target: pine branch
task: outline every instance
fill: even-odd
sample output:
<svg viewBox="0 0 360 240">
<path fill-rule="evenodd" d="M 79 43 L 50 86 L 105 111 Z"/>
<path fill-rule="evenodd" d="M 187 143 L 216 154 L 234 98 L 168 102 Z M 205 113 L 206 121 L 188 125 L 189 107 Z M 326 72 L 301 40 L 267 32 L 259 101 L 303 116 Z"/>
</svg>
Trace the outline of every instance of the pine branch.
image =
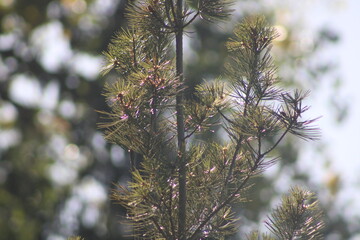
<svg viewBox="0 0 360 240">
<path fill-rule="evenodd" d="M 133 162 L 135 152 L 142 154 L 141 170 L 132 167 L 132 179 L 127 187 L 121 187 L 113 193 L 113 198 L 127 209 L 128 219 L 132 221 L 139 238 L 148 239 L 195 240 L 205 238 L 223 239 L 236 231 L 237 223 L 231 204 L 247 201 L 245 192 L 252 187 L 251 180 L 275 162 L 276 158 L 268 160 L 267 155 L 278 146 L 285 136 L 290 133 L 304 139 L 314 140 L 318 137 L 317 129 L 310 125 L 317 119 L 301 120 L 302 114 L 310 108 L 301 104 L 306 95 L 297 90 L 292 96 L 276 86 L 278 80 L 276 68 L 270 55 L 271 42 L 277 35 L 273 28 L 267 25 L 263 18 L 255 18 L 247 19 L 234 30 L 234 38 L 227 44 L 231 59 L 228 64 L 226 77 L 230 80 L 229 87 L 218 80 L 212 83 L 202 84 L 196 87 L 195 100 L 184 100 L 183 38 L 184 28 L 190 24 L 199 16 L 211 21 L 225 18 L 230 13 L 227 9 L 228 2 L 223 0 L 209 0 L 187 1 L 196 10 L 190 10 L 182 0 L 141 0 L 129 7 L 128 17 L 132 18 L 130 30 L 119 33 L 111 43 L 106 54 L 107 64 L 104 68 L 104 74 L 115 68 L 121 77 L 113 84 L 105 84 L 105 95 L 110 111 L 102 113 L 107 121 L 98 125 L 105 130 L 105 138 L 131 151 L 131 157 Z M 191 142 L 191 136 L 221 124 L 232 140 L 227 144 Z M 266 150 L 265 143 L 269 137 L 278 139 Z M 277 231 L 276 222 L 279 215 L 274 216 L 269 222 L 275 226 L 272 230 Z M 175 40 L 175 60 L 171 56 L 172 40 Z M 248 238 L 255 239 L 260 238 L 259 233 L 252 233 Z M 266 235 L 262 235 L 262 239 L 272 239 Z"/>
<path fill-rule="evenodd" d="M 292 240 L 297 239 L 304 239 L 309 240 L 322 239 L 322 234 L 321 232 L 324 227 L 324 223 L 321 219 L 322 217 L 322 213 L 318 206 L 318 202 L 314 200 L 314 194 L 308 191 L 298 187 L 295 187 L 291 189 L 289 194 L 283 197 L 281 205 L 277 207 L 266 222 L 266 224 L 270 231 L 276 235 L 280 239 Z"/>
<path fill-rule="evenodd" d="M 206 20 L 211 22 L 218 21 L 222 21 L 227 19 L 232 11 L 229 7 L 231 6 L 232 2 L 227 0 L 198 0 L 197 7 L 200 17 Z"/>
<path fill-rule="evenodd" d="M 246 138 L 257 137 L 268 130 L 267 134 L 277 131 L 277 121 L 267 114 L 264 116 L 263 111 L 256 113 L 249 114 L 248 111 L 253 111 L 250 109 L 257 109 L 261 101 L 271 100 L 275 99 L 278 92 L 273 86 L 277 80 L 273 78 L 275 69 L 272 63 L 269 54 L 269 50 L 271 42 L 276 36 L 274 30 L 268 26 L 262 17 L 253 19 L 247 19 L 234 30 L 236 38 L 228 43 L 228 48 L 232 56 L 232 60 L 227 67 L 227 74 L 231 80 L 233 91 L 237 94 L 232 97 L 242 100 L 241 111 L 234 111 L 234 120 L 228 120 L 230 126 L 227 128 L 227 132 L 231 132 L 235 138 L 237 143 L 236 150 L 232 159 L 227 177 L 225 183 L 226 186 L 231 177 L 235 161 L 241 149 L 242 143 Z M 244 117 L 238 119 L 239 114 Z M 223 117 L 227 120 L 229 118 Z"/>
<path fill-rule="evenodd" d="M 132 71 L 136 69 L 138 62 L 144 57 L 142 47 L 143 47 L 138 40 L 140 35 L 137 35 L 135 30 L 126 30 L 122 29 L 112 40 L 108 47 L 107 51 L 103 53 L 106 59 L 106 65 L 102 68 L 101 72 L 104 76 L 112 70 L 112 69 L 116 69 L 120 74 L 125 76 Z"/>
<path fill-rule="evenodd" d="M 257 231 L 255 231 L 253 232 L 247 236 L 247 240 L 276 240 L 276 239 L 271 237 L 266 234 L 261 234 Z"/>
</svg>

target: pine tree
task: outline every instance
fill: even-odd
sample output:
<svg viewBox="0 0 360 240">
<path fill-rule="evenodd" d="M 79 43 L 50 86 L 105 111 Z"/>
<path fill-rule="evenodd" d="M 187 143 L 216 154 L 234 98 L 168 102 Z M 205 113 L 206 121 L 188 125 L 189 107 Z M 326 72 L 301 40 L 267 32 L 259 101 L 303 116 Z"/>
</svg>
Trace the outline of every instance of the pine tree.
<svg viewBox="0 0 360 240">
<path fill-rule="evenodd" d="M 105 139 L 119 145 L 130 152 L 132 180 L 125 186 L 118 186 L 113 193 L 113 198 L 127 209 L 127 218 L 133 223 L 134 237 L 142 239 L 194 240 L 203 239 L 222 239 L 236 232 L 239 222 L 232 206 L 250 201 L 249 192 L 256 187 L 254 179 L 279 159 L 271 157 L 271 152 L 279 145 L 285 136 L 291 134 L 306 140 L 314 140 L 319 137 L 318 129 L 311 124 L 317 119 L 302 120 L 302 114 L 310 108 L 301 104 L 308 93 L 296 90 L 293 94 L 280 87 L 275 65 L 270 55 L 271 43 L 277 36 L 275 30 L 261 17 L 248 18 L 235 28 L 233 37 L 227 44 L 229 58 L 224 75 L 220 78 L 197 85 L 193 97 L 184 98 L 187 89 L 183 69 L 183 36 L 188 26 L 197 18 L 213 22 L 225 20 L 231 12 L 228 0 L 199 0 L 195 1 L 171 0 L 142 0 L 131 4 L 128 9 L 129 28 L 120 31 L 114 38 L 105 53 L 107 64 L 103 69 L 104 75 L 114 69 L 119 76 L 116 81 L 106 84 L 104 94 L 110 110 L 102 113 L 105 119 L 99 126 L 104 129 Z M 318 204 L 311 193 L 301 188 L 295 187 L 284 197 L 280 206 L 276 208 L 265 224 L 274 235 L 261 234 L 255 231 L 248 235 L 248 239 L 321 239 L 322 220 Z M 228 137 L 218 141 L 199 140 L 202 134 L 216 131 L 226 131 Z M 270 143 L 269 138 L 277 139 Z"/>
</svg>

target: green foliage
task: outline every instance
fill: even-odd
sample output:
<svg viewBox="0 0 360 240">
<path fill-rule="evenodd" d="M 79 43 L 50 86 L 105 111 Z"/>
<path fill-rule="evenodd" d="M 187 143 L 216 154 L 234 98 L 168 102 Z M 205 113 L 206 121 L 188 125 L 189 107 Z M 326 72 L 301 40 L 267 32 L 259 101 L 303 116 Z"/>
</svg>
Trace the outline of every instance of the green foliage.
<svg viewBox="0 0 360 240">
<path fill-rule="evenodd" d="M 126 77 L 129 74 L 140 69 L 144 70 L 142 64 L 144 62 L 151 60 L 154 65 L 162 63 L 168 54 L 170 41 L 167 34 L 149 35 L 147 34 L 143 35 L 139 35 L 138 31 L 134 29 L 129 30 L 123 30 L 116 35 L 108 47 L 108 51 L 104 52 L 105 57 L 108 64 L 102 68 L 102 74 L 107 74 L 111 69 L 116 69 L 118 73 Z"/>
<path fill-rule="evenodd" d="M 230 9 L 229 8 L 232 3 L 232 1 L 224 0 L 188 0 L 189 4 L 193 6 L 197 11 L 199 13 L 200 17 L 206 20 L 211 21 L 225 20 L 229 17 L 232 10 Z"/>
<path fill-rule="evenodd" d="M 277 87 L 278 79 L 276 75 L 276 68 L 273 63 L 270 53 L 270 44 L 278 35 L 272 27 L 268 26 L 264 18 L 248 18 L 244 23 L 237 26 L 234 32 L 235 37 L 228 42 L 227 47 L 231 55 L 231 61 L 227 65 L 227 72 L 234 88 L 233 90 L 238 93 L 239 97 L 244 97 L 248 96 L 248 99 L 243 99 L 243 101 L 274 100 L 278 98 L 281 90 Z"/>
<path fill-rule="evenodd" d="M 195 97 L 183 102 L 182 97 L 185 90 L 182 68 L 182 41 L 180 36 L 185 28 L 197 15 L 205 17 L 209 20 L 225 17 L 227 3 L 220 1 L 199 1 L 193 13 L 187 8 L 183 9 L 182 2 L 147 0 L 133 5 L 129 11 L 131 29 L 118 34 L 110 45 L 106 55 L 108 62 L 105 72 L 114 67 L 120 73 L 117 82 L 105 85 L 105 94 L 110 112 L 102 112 L 108 121 L 100 124 L 100 128 L 105 128 L 106 139 L 142 156 L 141 167 L 132 169 L 132 179 L 127 186 L 119 186 L 113 193 L 113 198 L 127 209 L 127 218 L 133 222 L 134 236 L 145 239 L 184 239 L 191 240 L 211 238 L 222 239 L 237 232 L 239 222 L 232 205 L 249 201 L 248 191 L 255 187 L 252 180 L 275 162 L 277 158 L 269 158 L 269 154 L 277 147 L 285 136 L 290 133 L 307 140 L 317 139 L 318 130 L 311 125 L 315 120 L 301 120 L 302 114 L 309 108 L 301 104 L 306 95 L 297 90 L 292 95 L 276 85 L 279 81 L 274 64 L 270 55 L 271 43 L 277 36 L 275 30 L 261 17 L 249 18 L 235 28 L 234 36 L 227 45 L 230 57 L 226 72 L 223 79 L 229 79 L 228 84 L 219 79 L 196 86 Z M 207 131 L 212 131 L 220 125 L 230 136 L 223 144 L 209 141 L 197 141 L 196 136 Z M 169 54 L 171 34 L 176 35 L 176 48 L 175 57 Z M 304 233 L 312 236 L 314 228 L 305 228 Z M 269 223 L 275 229 L 277 224 L 275 220 Z M 260 238 L 254 232 L 249 239 Z M 270 137 L 275 140 L 271 145 L 267 144 Z M 193 19 L 185 21 L 191 15 Z M 265 235 L 262 239 L 271 239 Z M 319 227 L 314 231 L 318 234 Z"/>
<path fill-rule="evenodd" d="M 169 62 L 158 63 L 149 58 L 148 62 L 139 63 L 138 69 L 122 79 L 112 84 L 105 85 L 105 95 L 112 111 L 104 115 L 111 121 L 99 125 L 108 129 L 105 133 L 107 141 L 114 142 L 140 153 L 145 154 L 150 146 L 142 148 L 147 143 L 152 144 L 155 139 L 171 130 L 171 125 L 165 123 L 170 120 L 165 116 L 161 118 L 157 117 L 166 112 L 168 107 L 173 104 L 173 99 L 176 94 L 178 82 L 174 74 L 173 68 Z M 168 128 L 163 128 L 157 132 L 159 124 L 169 125 Z"/>
<path fill-rule="evenodd" d="M 322 217 L 322 213 L 319 207 L 318 201 L 316 201 L 313 193 L 298 187 L 295 187 L 290 190 L 290 194 L 283 197 L 281 205 L 276 208 L 269 219 L 266 223 L 267 227 L 280 239 L 299 239 L 303 240 L 322 239 L 321 231 L 324 227 L 324 223 L 321 219 Z"/>
<path fill-rule="evenodd" d="M 247 238 L 249 240 L 275 240 L 275 238 L 271 237 L 270 236 L 265 234 L 261 234 L 257 231 L 255 231 L 251 233 Z"/>
<path fill-rule="evenodd" d="M 170 33 L 175 31 L 177 10 L 177 5 L 173 1 L 157 0 L 141 0 L 129 6 L 127 16 L 130 22 L 130 25 L 134 28 L 136 28 L 145 33 L 151 34 L 153 36 L 166 33 Z"/>
<path fill-rule="evenodd" d="M 78 236 L 74 236 L 76 237 L 71 237 L 67 239 L 69 240 L 84 240 L 84 239 Z"/>
</svg>

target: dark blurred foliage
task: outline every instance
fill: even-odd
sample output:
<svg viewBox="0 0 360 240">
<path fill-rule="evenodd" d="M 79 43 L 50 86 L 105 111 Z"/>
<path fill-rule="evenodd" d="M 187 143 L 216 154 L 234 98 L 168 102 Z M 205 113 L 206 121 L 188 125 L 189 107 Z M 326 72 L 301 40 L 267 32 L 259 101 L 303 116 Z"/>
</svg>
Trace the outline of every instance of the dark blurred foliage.
<svg viewBox="0 0 360 240">
<path fill-rule="evenodd" d="M 106 144 L 96 126 L 99 117 L 94 110 L 103 110 L 106 106 L 101 93 L 105 81 L 97 75 L 101 62 L 100 55 L 106 48 L 115 32 L 126 25 L 124 14 L 126 1 L 105 0 L 1 0 L 0 5 L 0 168 L 0 239 L 26 240 L 37 239 L 61 239 L 76 234 L 88 239 L 125 239 L 127 228 L 120 220 L 124 210 L 110 201 L 108 197 L 114 183 L 125 183 L 128 176 L 128 154 L 116 146 Z M 324 75 L 333 75 L 334 62 L 315 61 L 318 54 L 338 40 L 338 36 L 328 28 L 320 32 L 312 44 L 299 47 L 300 38 L 297 31 L 298 26 L 278 21 L 279 12 L 275 9 L 269 9 L 260 1 L 244 1 L 235 15 L 234 22 L 220 25 L 196 21 L 188 33 L 189 44 L 185 51 L 186 78 L 190 89 L 204 79 L 212 79 L 220 75 L 226 56 L 223 42 L 231 35 L 232 24 L 246 15 L 256 13 L 263 13 L 275 24 L 283 24 L 280 29 L 286 36 L 280 41 L 275 42 L 274 51 L 275 59 L 279 65 L 279 71 L 286 85 L 299 85 L 316 93 L 318 83 Z M 309 185 L 307 174 L 296 171 L 299 152 L 298 143 L 290 139 L 284 143 L 278 152 L 282 159 L 272 174 L 259 179 L 253 202 L 246 206 L 239 206 L 243 226 L 249 226 L 262 221 L 264 213 L 284 190 L 278 188 L 280 178 L 293 179 L 295 183 Z M 339 236 L 333 239 L 347 239 L 352 233 L 345 219 L 338 213 L 333 212 L 328 221 L 327 236 Z M 322 194 L 336 194 L 339 178 L 326 188 L 318 189 L 316 185 L 309 187 Z M 343 111 L 337 116 L 343 116 L 347 109 L 341 101 L 333 100 L 336 112 Z M 330 200 L 325 203 L 327 209 L 331 209 L 334 201 Z M 335 86 L 339 78 L 333 77 Z"/>
<path fill-rule="evenodd" d="M 127 165 L 121 162 L 124 154 L 120 149 L 105 144 L 96 126 L 97 116 L 94 109 L 104 109 L 105 104 L 101 94 L 104 82 L 98 78 L 98 74 L 88 74 L 91 70 L 86 61 L 99 62 L 99 55 L 106 47 L 114 32 L 125 24 L 123 16 L 126 1 L 65 0 L 61 1 L 35 0 L 18 0 L 16 1 L 1 1 L 0 6 L 0 15 L 1 27 L 0 46 L 1 52 L 0 107 L 2 111 L 0 126 L 1 132 L 0 161 L 0 239 L 53 239 L 57 236 L 68 236 L 77 233 L 89 239 L 122 239 L 117 216 L 123 211 L 108 201 L 107 197 L 112 187 L 112 183 L 116 182 L 127 173 Z M 26 102 L 28 94 L 40 98 L 37 102 Z M 78 74 L 77 63 L 87 69 L 83 74 Z M 55 35 L 46 36 L 51 29 Z M 81 196 L 83 191 L 89 191 L 86 196 Z M 15 82 L 25 81 L 25 86 Z M 69 56 L 62 57 L 65 50 Z M 62 37 L 62 41 L 51 37 Z M 118 156 L 111 158 L 111 153 Z M 56 62 L 52 65 L 45 62 Z M 32 81 L 22 80 L 28 78 Z M 26 83 L 32 84 L 30 88 Z"/>
</svg>

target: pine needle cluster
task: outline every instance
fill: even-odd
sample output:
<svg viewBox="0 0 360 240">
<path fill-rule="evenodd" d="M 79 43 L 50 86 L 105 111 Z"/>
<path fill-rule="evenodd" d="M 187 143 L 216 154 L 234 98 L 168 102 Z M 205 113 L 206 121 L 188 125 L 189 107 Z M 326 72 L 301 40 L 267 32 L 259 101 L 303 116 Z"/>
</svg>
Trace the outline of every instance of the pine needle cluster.
<svg viewBox="0 0 360 240">
<path fill-rule="evenodd" d="M 266 223 L 267 227 L 271 230 L 278 239 L 309 239 L 309 240 L 321 238 L 321 234 L 318 230 L 323 228 L 324 224 L 321 220 L 322 214 L 318 206 L 318 202 L 314 198 L 314 194 L 298 187 L 296 187 L 291 189 L 289 195 L 283 197 L 281 205 L 276 208 L 269 219 Z"/>
<path fill-rule="evenodd" d="M 248 202 L 248 191 L 255 187 L 252 179 L 276 162 L 278 158 L 269 158 L 269 153 L 275 149 L 286 135 L 292 134 L 306 140 L 318 139 L 318 131 L 312 124 L 316 119 L 302 120 L 302 114 L 310 107 L 301 105 L 308 92 L 297 91 L 290 93 L 279 87 L 276 69 L 270 54 L 271 43 L 278 35 L 261 17 L 249 18 L 235 28 L 233 38 L 227 43 L 230 59 L 222 78 L 200 84 L 196 88 L 196 98 L 185 100 L 183 94 L 186 89 L 183 78 L 182 61 L 182 43 L 181 36 L 188 25 L 198 17 L 211 21 L 222 20 L 229 15 L 228 2 L 220 0 L 177 1 L 171 0 L 142 0 L 129 6 L 128 15 L 131 24 L 128 30 L 123 30 L 117 34 L 104 54 L 108 62 L 103 69 L 104 75 L 115 70 L 119 77 L 114 83 L 106 84 L 104 95 L 111 110 L 102 113 L 106 120 L 99 125 L 103 129 L 107 140 L 141 156 L 141 167 L 132 167 L 132 179 L 127 186 L 119 186 L 113 192 L 113 198 L 127 209 L 127 217 L 133 224 L 135 237 L 143 239 L 184 239 L 188 240 L 209 239 L 223 239 L 237 231 L 239 222 L 236 214 L 232 208 L 233 204 Z M 321 239 L 319 231 L 323 227 L 316 201 L 311 203 L 312 194 L 295 187 L 288 197 L 283 198 L 283 204 L 276 209 L 266 224 L 277 239 Z M 220 127 L 228 133 L 228 141 L 224 143 L 209 141 L 197 141 L 196 136 Z M 274 239 L 269 236 L 253 232 L 248 239 Z M 276 140 L 269 147 L 269 137 Z"/>
</svg>

